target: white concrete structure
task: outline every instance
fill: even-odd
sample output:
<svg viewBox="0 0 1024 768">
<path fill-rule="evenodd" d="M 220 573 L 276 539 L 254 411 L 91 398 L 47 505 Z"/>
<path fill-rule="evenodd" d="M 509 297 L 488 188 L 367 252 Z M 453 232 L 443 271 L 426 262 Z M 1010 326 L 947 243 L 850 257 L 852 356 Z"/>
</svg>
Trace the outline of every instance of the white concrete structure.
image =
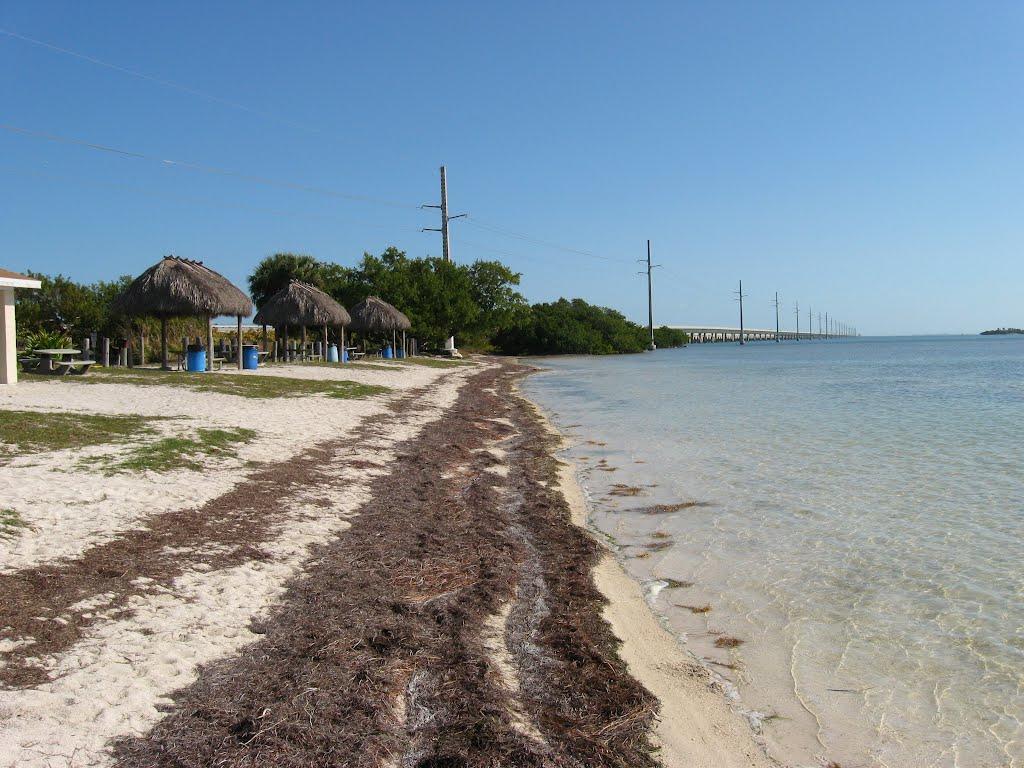
<svg viewBox="0 0 1024 768">
<path fill-rule="evenodd" d="M 39 289 L 41 285 L 40 281 L 0 268 L 0 385 L 17 383 L 17 369 L 18 365 L 16 347 L 15 302 L 15 289 Z"/>
</svg>

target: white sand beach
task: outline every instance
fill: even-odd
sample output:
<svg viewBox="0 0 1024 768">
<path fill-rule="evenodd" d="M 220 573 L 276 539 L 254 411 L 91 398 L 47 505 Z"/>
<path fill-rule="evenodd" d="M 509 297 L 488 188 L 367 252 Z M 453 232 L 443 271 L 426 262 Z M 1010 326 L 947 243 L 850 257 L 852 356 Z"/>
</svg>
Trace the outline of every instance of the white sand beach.
<svg viewBox="0 0 1024 768">
<path fill-rule="evenodd" d="M 29 381 L 0 393 L 0 408 L 49 413 L 130 415 L 165 418 L 154 432 L 125 442 L 15 455 L 0 467 L 0 495 L 26 524 L 16 535 L 0 538 L 0 574 L 13 579 L 46 579 L 83 579 L 82 599 L 41 606 L 19 631 L 0 625 L 0 672 L 17 653 L 20 673 L 39 676 L 31 683 L 0 687 L 0 766 L 39 768 L 110 765 L 112 743 L 119 738 L 144 736 L 177 704 L 172 695 L 194 683 L 202 666 L 240 653 L 261 639 L 260 621 L 281 603 L 289 581 L 314 567 L 312 548 L 345 534 L 370 496 L 371 483 L 392 474 L 398 445 L 443 422 L 470 378 L 489 363 L 453 368 L 398 365 L 375 367 L 280 366 L 253 373 L 223 372 L 223 376 L 263 376 L 316 381 L 352 381 L 389 387 L 388 392 L 352 399 L 332 399 L 320 394 L 256 399 L 177 386 L 141 385 L 97 378 L 95 382 Z M 660 700 L 656 739 L 664 766 L 771 767 L 753 732 L 730 705 L 718 683 L 657 623 L 639 584 L 628 577 L 609 552 L 593 573 L 597 586 L 610 602 L 604 616 L 622 642 L 621 654 L 631 674 Z M 204 457 L 201 468 L 105 473 L 97 460 L 115 460 L 136 444 L 211 427 L 256 429 L 255 438 L 238 444 L 231 455 Z M 544 739 L 526 705 L 523 672 L 506 642 L 514 603 L 507 602 L 485 622 L 481 642 L 508 698 L 509 716 L 517 733 L 543 750 Z M 254 513 L 271 520 L 250 545 L 229 528 L 206 540 L 184 530 L 196 522 L 188 513 L 236 496 L 244 500 L 248 483 L 262 487 Z M 131 583 L 104 590 L 94 571 L 115 569 L 123 546 L 152 547 Z M 503 483 L 510 481 L 508 436 L 486 440 L 469 455 L 487 454 L 483 472 Z M 587 527 L 586 505 L 570 466 L 562 467 L 560 484 L 577 526 Z M 447 478 L 454 489 L 474 480 L 469 464 L 456 463 Z M 515 434 L 516 421 L 496 413 L 484 420 L 501 435 Z M 183 513 L 181 542 L 159 521 Z M 266 472 L 282 470 L 279 492 L 266 495 Z M 107 546 L 114 563 L 94 559 Z M 60 638 L 64 627 L 76 627 L 77 636 Z M 523 400 L 507 404 L 532 410 Z"/>
</svg>

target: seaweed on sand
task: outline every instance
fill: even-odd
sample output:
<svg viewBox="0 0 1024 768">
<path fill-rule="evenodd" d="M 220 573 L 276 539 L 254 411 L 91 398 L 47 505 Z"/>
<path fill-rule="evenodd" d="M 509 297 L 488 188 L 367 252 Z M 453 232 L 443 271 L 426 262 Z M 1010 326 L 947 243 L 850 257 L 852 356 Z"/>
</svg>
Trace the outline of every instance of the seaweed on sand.
<svg viewBox="0 0 1024 768">
<path fill-rule="evenodd" d="M 743 644 L 744 640 L 731 636 L 724 635 L 716 638 L 714 644 L 716 648 L 722 648 L 722 649 L 739 647 L 739 645 Z"/>
<path fill-rule="evenodd" d="M 627 484 L 615 483 L 608 492 L 610 496 L 638 496 L 643 495 L 644 491 L 641 487 L 626 485 Z"/>
<path fill-rule="evenodd" d="M 642 514 L 653 515 L 670 514 L 687 509 L 709 506 L 707 502 L 688 501 L 669 504 L 662 504 L 649 506 L 631 510 Z"/>
<path fill-rule="evenodd" d="M 676 604 L 676 607 L 687 609 L 696 614 L 704 614 L 709 613 L 712 609 L 711 604 L 705 604 L 697 606 L 692 605 Z"/>
<path fill-rule="evenodd" d="M 693 586 L 693 582 L 680 580 L 669 577 L 664 577 L 659 580 L 666 583 L 666 589 L 674 589 L 689 588 Z"/>
<path fill-rule="evenodd" d="M 617 640 L 601 614 L 604 601 L 590 575 L 603 550 L 571 521 L 568 505 L 558 489 L 554 441 L 528 407 L 511 399 L 511 385 L 520 372 L 508 363 L 475 374 L 445 418 L 445 429 L 430 429 L 399 447 L 392 474 L 375 480 L 372 496 L 344 534 L 319 546 L 311 555 L 316 565 L 292 581 L 280 605 L 255 627 L 263 637 L 239 655 L 203 667 L 195 683 L 175 694 L 173 711 L 148 734 L 118 742 L 114 756 L 123 768 L 274 765 L 283 768 L 320 765 L 480 768 L 487 766 L 632 766 L 650 768 L 658 764 L 649 736 L 658 702 L 627 671 L 617 652 Z M 481 627 L 511 601 L 504 641 L 521 684 L 514 689 L 504 683 L 485 645 Z M 485 420 L 498 411 L 516 423 L 516 434 L 505 437 L 511 471 L 505 477 L 482 471 L 485 442 L 497 434 Z M 532 728 L 518 728 L 513 713 L 519 711 Z"/>
</svg>

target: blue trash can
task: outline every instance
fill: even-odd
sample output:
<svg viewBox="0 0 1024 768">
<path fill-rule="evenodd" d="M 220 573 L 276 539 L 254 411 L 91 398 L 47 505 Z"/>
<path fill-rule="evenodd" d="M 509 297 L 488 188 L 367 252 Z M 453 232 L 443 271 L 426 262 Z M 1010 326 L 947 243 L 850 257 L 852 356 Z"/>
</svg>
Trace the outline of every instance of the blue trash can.
<svg viewBox="0 0 1024 768">
<path fill-rule="evenodd" d="M 341 355 L 341 362 L 346 364 L 349 360 L 349 354 L 347 350 L 343 349 Z"/>
<path fill-rule="evenodd" d="M 205 348 L 199 345 L 189 345 L 186 352 L 186 369 L 190 372 L 206 372 L 206 352 Z"/>
<path fill-rule="evenodd" d="M 254 370 L 258 368 L 259 362 L 259 348 L 255 345 L 243 345 L 243 368 L 247 370 Z"/>
<path fill-rule="evenodd" d="M 327 362 L 336 363 L 339 361 L 338 355 L 338 347 L 334 344 L 330 344 L 328 347 L 327 358 Z"/>
<path fill-rule="evenodd" d="M 405 357 L 405 353 L 403 349 L 401 348 L 397 348 L 396 351 L 396 357 L 400 359 Z"/>
<path fill-rule="evenodd" d="M 393 359 L 394 355 L 393 354 L 392 347 L 389 345 L 384 348 L 382 356 L 385 359 Z"/>
</svg>

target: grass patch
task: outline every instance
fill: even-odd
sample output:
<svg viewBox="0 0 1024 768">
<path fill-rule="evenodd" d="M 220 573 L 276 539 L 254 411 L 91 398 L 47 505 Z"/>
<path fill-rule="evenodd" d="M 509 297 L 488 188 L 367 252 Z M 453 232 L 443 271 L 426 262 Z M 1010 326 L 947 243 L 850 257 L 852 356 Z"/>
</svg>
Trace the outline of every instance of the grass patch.
<svg viewBox="0 0 1024 768">
<path fill-rule="evenodd" d="M 320 361 L 296 361 L 288 363 L 279 362 L 267 364 L 276 366 L 289 365 L 322 366 L 339 367 L 350 367 L 366 369 L 390 370 L 396 367 L 405 365 L 438 368 L 444 368 L 475 365 L 472 361 L 446 358 L 418 357 L 412 357 L 401 359 L 386 359 L 372 356 L 350 361 L 343 364 Z"/>
<path fill-rule="evenodd" d="M 241 428 L 233 429 L 199 428 L 195 437 L 168 437 L 134 448 L 129 454 L 107 462 L 107 470 L 112 473 L 127 471 L 147 471 L 164 472 L 176 469 L 202 469 L 202 458 L 234 456 L 236 444 L 250 442 L 258 433 L 254 430 Z"/>
<path fill-rule="evenodd" d="M 130 415 L 106 415 L 60 412 L 45 412 L 10 410 L 0 410 L 0 457 L 7 455 L 83 447 L 127 440 L 153 431 L 147 423 L 153 419 Z"/>
<path fill-rule="evenodd" d="M 78 384 L 121 383 L 145 386 L 176 386 L 196 391 L 235 395 L 243 397 L 262 399 L 319 395 L 342 399 L 352 399 L 365 397 L 389 391 L 387 387 L 347 381 L 328 381 L 286 378 L 277 376 L 247 376 L 214 372 L 194 373 L 161 370 L 145 368 L 123 369 L 94 369 L 88 376 L 63 378 L 62 381 Z M 26 378 L 54 380 L 48 376 L 27 374 Z"/>
<path fill-rule="evenodd" d="M 409 357 L 395 361 L 403 365 L 414 365 L 437 368 L 445 368 L 475 365 L 472 361 L 446 358 L 418 357 Z"/>
<path fill-rule="evenodd" d="M 8 539 L 13 538 L 19 534 L 21 530 L 30 527 L 15 509 L 0 509 L 0 539 Z"/>
<path fill-rule="evenodd" d="M 309 361 L 275 362 L 268 362 L 260 365 L 267 367 L 282 368 L 297 366 L 304 367 L 326 367 L 347 369 L 352 368 L 364 370 L 392 370 L 394 367 L 382 361 L 377 363 L 360 361 L 351 361 L 344 364 L 310 360 Z"/>
</svg>

